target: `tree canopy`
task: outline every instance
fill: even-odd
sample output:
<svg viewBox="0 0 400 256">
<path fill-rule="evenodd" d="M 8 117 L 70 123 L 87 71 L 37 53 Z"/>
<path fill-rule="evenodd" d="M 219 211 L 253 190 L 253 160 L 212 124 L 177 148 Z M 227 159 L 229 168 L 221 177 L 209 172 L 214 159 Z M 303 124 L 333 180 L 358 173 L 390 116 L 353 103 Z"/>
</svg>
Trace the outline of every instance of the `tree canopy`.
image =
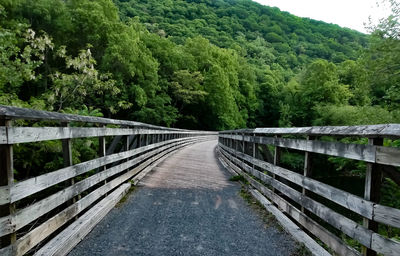
<svg viewBox="0 0 400 256">
<path fill-rule="evenodd" d="M 387 113 L 388 121 L 396 121 L 399 103 L 399 69 L 398 5 L 392 0 L 393 14 L 371 28 L 372 34 L 368 35 L 315 20 L 300 18 L 275 8 L 260 5 L 249 0 L 187 1 L 76 0 L 18 0 L 14 1 L 0 0 L 0 42 L 2 46 L 0 53 L 0 103 L 56 111 L 80 111 L 84 109 L 95 109 L 107 117 L 136 120 L 155 124 L 185 128 L 216 130 L 260 126 L 331 124 L 341 123 L 348 119 L 328 118 L 325 113 L 333 112 L 362 113 L 376 110 Z M 370 118 L 369 123 L 384 122 L 381 118 Z"/>
</svg>

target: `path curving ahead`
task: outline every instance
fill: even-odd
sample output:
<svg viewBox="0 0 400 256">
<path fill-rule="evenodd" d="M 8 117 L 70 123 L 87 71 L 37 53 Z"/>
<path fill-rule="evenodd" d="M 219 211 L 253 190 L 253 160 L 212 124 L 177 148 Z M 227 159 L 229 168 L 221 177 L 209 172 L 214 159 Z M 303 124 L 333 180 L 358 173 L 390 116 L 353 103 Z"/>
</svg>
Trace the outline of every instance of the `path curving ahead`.
<svg viewBox="0 0 400 256">
<path fill-rule="evenodd" d="M 216 141 L 208 141 L 195 144 L 177 152 L 160 164 L 141 182 L 138 187 L 122 205 L 112 210 L 95 228 L 69 255 L 187 255 L 292 255 L 295 249 L 295 243 L 286 233 L 279 231 L 273 226 L 266 227 L 261 218 L 239 195 L 240 187 L 238 183 L 229 181 L 230 174 L 219 164 L 215 153 Z"/>
</svg>

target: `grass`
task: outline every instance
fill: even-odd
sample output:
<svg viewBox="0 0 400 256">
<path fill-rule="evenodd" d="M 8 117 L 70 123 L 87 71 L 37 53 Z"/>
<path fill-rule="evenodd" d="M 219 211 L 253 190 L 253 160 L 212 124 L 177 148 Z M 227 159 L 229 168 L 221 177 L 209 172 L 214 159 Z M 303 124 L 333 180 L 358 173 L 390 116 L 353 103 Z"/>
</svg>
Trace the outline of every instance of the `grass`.
<svg viewBox="0 0 400 256">
<path fill-rule="evenodd" d="M 136 187 L 132 184 L 128 191 L 121 199 L 116 205 L 116 206 L 114 207 L 119 208 L 125 203 L 128 198 L 130 194 L 136 190 Z"/>
<path fill-rule="evenodd" d="M 265 229 L 272 226 L 276 228 L 280 231 L 283 231 L 283 229 L 272 213 L 268 212 L 263 206 L 263 205 L 256 200 L 243 186 L 239 193 L 241 197 L 245 200 L 250 207 L 256 211 L 258 215 L 262 218 L 264 225 Z"/>
<path fill-rule="evenodd" d="M 307 249 L 309 248 L 306 248 L 304 244 L 300 243 L 297 242 L 297 246 L 296 251 L 292 254 L 290 255 L 293 256 L 310 256 L 313 254 Z"/>
<path fill-rule="evenodd" d="M 230 177 L 229 180 L 232 181 L 239 181 L 246 182 L 245 178 L 241 175 L 237 175 Z"/>
</svg>

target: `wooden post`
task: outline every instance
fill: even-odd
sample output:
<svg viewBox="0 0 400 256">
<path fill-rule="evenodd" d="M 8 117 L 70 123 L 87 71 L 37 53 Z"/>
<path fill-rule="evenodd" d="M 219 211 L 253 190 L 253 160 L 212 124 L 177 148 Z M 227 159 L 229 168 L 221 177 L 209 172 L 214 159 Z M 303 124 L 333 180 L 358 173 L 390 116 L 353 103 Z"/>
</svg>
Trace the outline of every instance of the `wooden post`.
<svg viewBox="0 0 400 256">
<path fill-rule="evenodd" d="M 243 132 L 242 135 L 242 153 L 245 154 L 245 143 L 244 136 L 245 136 Z M 242 170 L 244 170 L 244 160 L 243 159 L 241 160 L 242 166 Z"/>
<path fill-rule="evenodd" d="M 13 164 L 13 145 L 8 144 L 6 145 L 0 145 L 0 186 L 6 186 L 11 187 L 14 181 Z M 7 204 L 0 206 L 0 217 L 8 216 L 14 214 L 16 210 L 15 208 L 15 204 Z M 16 242 L 16 232 L 11 233 L 11 234 L 4 236 L 0 238 L 0 243 L 1 247 L 5 247 Z M 0 126 L 10 127 L 12 125 L 12 121 L 3 117 L 0 117 Z"/>
<path fill-rule="evenodd" d="M 280 165 L 281 153 L 281 148 L 277 146 L 275 146 L 274 159 L 273 163 L 275 166 L 279 166 Z M 272 175 L 273 180 L 275 180 L 277 175 L 273 174 Z M 281 135 L 276 135 L 275 138 L 279 138 L 280 136 Z M 273 187 L 272 186 L 272 191 L 275 192 L 275 188 Z M 265 146 L 268 147 L 268 145 Z M 267 149 L 268 151 L 268 148 Z"/>
<path fill-rule="evenodd" d="M 242 138 L 241 149 L 242 153 L 245 153 L 245 144 L 244 137 L 244 133 L 242 133 Z"/>
<path fill-rule="evenodd" d="M 72 166 L 73 165 L 72 156 L 72 143 L 71 139 L 61 139 L 62 143 L 63 159 L 64 167 Z M 72 178 L 70 180 L 66 182 L 66 186 L 69 186 L 74 185 L 76 179 Z M 80 198 L 79 194 L 78 196 L 73 198 L 71 204 L 74 204 L 77 200 L 81 199 Z M 62 122 L 61 125 L 63 127 L 69 127 L 69 123 L 65 122 Z"/>
<path fill-rule="evenodd" d="M 364 199 L 369 200 L 378 204 L 380 200 L 380 194 L 382 179 L 382 166 L 378 164 L 367 163 L 365 178 L 365 184 Z M 378 232 L 378 223 L 374 221 L 364 218 L 363 223 L 365 227 L 375 232 Z M 383 146 L 383 138 L 368 138 L 368 144 L 370 145 Z M 374 256 L 378 254 L 376 252 L 366 247 L 363 247 L 362 250 L 363 255 L 368 256 Z"/>
<path fill-rule="evenodd" d="M 303 172 L 304 170 L 303 175 L 306 177 L 311 177 L 312 173 L 312 153 L 305 151 L 304 167 Z M 303 187 L 302 189 L 302 193 L 303 195 L 307 195 L 307 190 Z M 315 137 L 309 136 L 307 136 L 307 140 L 313 140 L 314 138 Z M 302 207 L 301 205 L 301 210 L 304 214 L 305 210 L 303 206 Z"/>
<path fill-rule="evenodd" d="M 235 139 L 235 151 L 236 149 L 235 154 L 234 156 L 237 157 L 237 153 L 239 150 L 239 140 L 237 139 Z M 240 135 L 238 134 L 238 133 L 234 135 L 236 136 Z"/>
<path fill-rule="evenodd" d="M 132 140 L 130 141 L 132 141 L 131 144 L 130 149 L 134 149 L 137 148 L 138 143 L 139 135 L 131 135 Z"/>
<path fill-rule="evenodd" d="M 131 140 L 130 135 L 126 135 L 123 142 L 124 143 L 123 146 L 123 151 L 129 151 L 130 144 Z M 128 162 L 129 160 L 129 158 L 127 158 L 126 157 L 125 162 Z"/>
<path fill-rule="evenodd" d="M 256 158 L 256 148 L 257 144 L 255 142 L 255 135 L 253 132 L 253 136 L 252 151 L 252 157 L 255 158 Z M 253 162 L 252 167 L 254 173 L 255 166 Z"/>
<path fill-rule="evenodd" d="M 63 157 L 64 167 L 67 167 L 72 165 L 72 144 L 71 139 L 62 139 L 61 142 L 62 140 Z M 62 122 L 64 123 L 60 124 L 63 126 L 61 127 L 69 127 L 69 123 Z"/>
<path fill-rule="evenodd" d="M 236 149 L 236 144 L 234 139 L 233 138 L 234 134 L 233 133 L 229 134 L 231 135 L 230 142 L 230 148 L 232 149 Z M 229 154 L 230 158 L 231 158 L 230 161 L 233 162 L 233 155 L 231 154 Z"/>
<path fill-rule="evenodd" d="M 106 150 L 106 138 L 104 136 L 100 136 L 102 137 L 99 137 L 99 152 L 98 150 L 99 157 L 103 157 L 107 155 Z M 101 172 L 106 170 L 107 169 L 106 165 L 105 165 L 98 168 L 98 172 Z M 104 184 L 108 183 L 107 182 L 106 178 L 104 181 Z M 104 125 L 101 127 L 105 127 Z"/>
<path fill-rule="evenodd" d="M 106 156 L 106 140 L 104 136 L 100 136 L 102 137 L 99 137 L 99 149 L 98 153 L 99 157 L 102 157 Z M 105 166 L 103 166 L 99 168 L 99 171 L 105 170 Z"/>
</svg>

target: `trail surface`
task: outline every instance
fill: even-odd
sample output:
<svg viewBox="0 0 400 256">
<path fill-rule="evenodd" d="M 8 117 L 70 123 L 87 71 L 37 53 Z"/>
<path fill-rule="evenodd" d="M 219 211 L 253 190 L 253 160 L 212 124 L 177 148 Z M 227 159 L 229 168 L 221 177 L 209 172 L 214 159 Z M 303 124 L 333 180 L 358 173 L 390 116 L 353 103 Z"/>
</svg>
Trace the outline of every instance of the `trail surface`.
<svg viewBox="0 0 400 256">
<path fill-rule="evenodd" d="M 210 255 L 291 255 L 295 249 L 295 242 L 286 234 L 278 230 L 273 225 L 267 227 L 260 217 L 239 195 L 240 187 L 238 183 L 229 181 L 230 174 L 219 164 L 215 154 L 216 141 L 209 141 L 192 145 L 177 152 L 160 164 L 141 182 L 138 187 L 122 205 L 112 210 L 96 228 L 71 252 L 69 256 L 82 255 Z"/>
</svg>

